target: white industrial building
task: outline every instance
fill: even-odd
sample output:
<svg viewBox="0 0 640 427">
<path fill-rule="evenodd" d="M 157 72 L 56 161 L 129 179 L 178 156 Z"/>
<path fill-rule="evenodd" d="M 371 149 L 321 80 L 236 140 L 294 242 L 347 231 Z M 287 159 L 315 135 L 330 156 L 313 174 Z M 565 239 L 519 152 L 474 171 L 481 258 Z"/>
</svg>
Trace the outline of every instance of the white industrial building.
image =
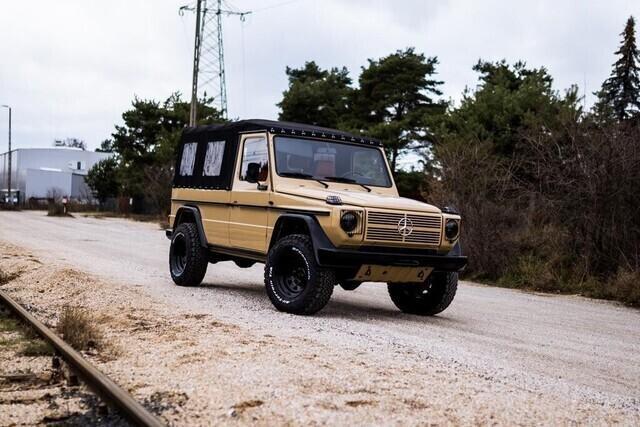
<svg viewBox="0 0 640 427">
<path fill-rule="evenodd" d="M 66 197 L 83 202 L 92 200 L 91 192 L 85 182 L 85 178 L 90 168 L 101 160 L 111 157 L 112 153 L 95 152 L 72 148 L 54 147 L 56 148 L 20 148 L 11 151 L 12 168 L 11 191 L 19 203 L 24 203 L 31 198 L 43 199 L 54 194 L 61 197 Z M 6 152 L 0 155 L 0 192 L 2 199 L 6 198 L 8 191 L 8 164 L 9 156 Z"/>
</svg>

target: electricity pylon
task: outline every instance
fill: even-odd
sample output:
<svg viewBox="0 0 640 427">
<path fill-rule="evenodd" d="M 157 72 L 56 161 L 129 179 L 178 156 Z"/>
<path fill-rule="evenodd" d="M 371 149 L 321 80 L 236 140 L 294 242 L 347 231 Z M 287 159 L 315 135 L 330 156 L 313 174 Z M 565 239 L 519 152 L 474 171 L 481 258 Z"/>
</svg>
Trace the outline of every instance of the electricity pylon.
<svg viewBox="0 0 640 427">
<path fill-rule="evenodd" d="M 193 65 L 191 104 L 189 126 L 195 126 L 197 119 L 197 100 L 212 96 L 223 117 L 227 118 L 227 97 L 224 58 L 224 50 L 222 24 L 222 16 L 238 15 L 242 21 L 250 12 L 241 12 L 222 8 L 223 0 L 196 0 L 195 10 L 196 14 L 196 22 Z M 185 10 L 194 11 L 194 6 L 188 5 L 180 7 L 180 14 Z M 215 2 L 214 9 L 208 6 Z"/>
</svg>

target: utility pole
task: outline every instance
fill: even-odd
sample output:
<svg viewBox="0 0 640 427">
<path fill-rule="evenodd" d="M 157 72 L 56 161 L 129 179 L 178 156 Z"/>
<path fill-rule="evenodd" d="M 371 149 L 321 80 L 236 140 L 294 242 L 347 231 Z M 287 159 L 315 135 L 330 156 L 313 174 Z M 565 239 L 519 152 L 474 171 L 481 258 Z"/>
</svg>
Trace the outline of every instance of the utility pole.
<svg viewBox="0 0 640 427">
<path fill-rule="evenodd" d="M 8 133 L 8 191 L 9 205 L 13 205 L 13 202 L 11 190 L 11 186 L 12 164 L 11 141 L 11 132 L 12 110 L 9 105 L 3 105 L 1 106 L 7 108 L 9 112 Z"/>
<path fill-rule="evenodd" d="M 196 13 L 195 41 L 194 46 L 193 72 L 192 79 L 192 87 L 191 100 L 190 113 L 189 126 L 194 127 L 197 122 L 197 103 L 199 59 L 200 54 L 201 34 L 200 30 L 201 24 L 201 6 L 202 0 L 197 0 Z"/>
<path fill-rule="evenodd" d="M 197 121 L 197 104 L 199 92 L 201 92 L 203 98 L 213 93 L 217 93 L 214 100 L 222 116 L 226 118 L 228 113 L 227 108 L 227 100 L 226 79 L 224 61 L 224 49 L 222 23 L 223 16 L 239 16 L 242 22 L 250 12 L 241 12 L 222 8 L 222 0 L 196 0 L 196 24 L 194 50 L 190 118 L 189 122 L 190 126 L 195 126 Z M 180 8 L 180 13 L 195 10 L 192 6 L 187 5 Z M 217 6 L 210 10 L 209 5 L 214 2 Z"/>
</svg>

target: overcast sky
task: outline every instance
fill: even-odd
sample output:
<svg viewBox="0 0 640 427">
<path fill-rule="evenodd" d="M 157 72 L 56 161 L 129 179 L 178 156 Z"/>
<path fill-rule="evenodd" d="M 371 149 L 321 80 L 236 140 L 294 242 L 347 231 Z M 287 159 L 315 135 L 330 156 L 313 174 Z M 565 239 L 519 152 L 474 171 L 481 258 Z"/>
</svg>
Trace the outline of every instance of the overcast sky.
<svg viewBox="0 0 640 427">
<path fill-rule="evenodd" d="M 347 66 L 354 81 L 368 58 L 377 58 L 412 45 L 419 51 L 439 58 L 439 78 L 444 81 L 445 98 L 458 100 L 465 86 L 475 87 L 478 78 L 471 68 L 478 59 L 515 61 L 522 58 L 531 66 L 547 66 L 559 91 L 574 83 L 587 93 L 587 105 L 593 103 L 592 93 L 609 74 L 625 21 L 631 13 L 640 18 L 639 0 L 494 1 L 378 0 L 229 0 L 238 10 L 255 10 L 242 24 L 237 16 L 224 19 L 225 52 L 230 116 L 241 118 L 277 118 L 277 104 L 286 85 L 285 66 L 300 67 L 306 60 L 316 60 L 322 67 Z M 80 0 L 0 1 L 0 103 L 13 106 L 13 147 L 50 146 L 55 138 L 77 137 L 85 140 L 92 149 L 109 136 L 134 96 L 162 100 L 174 91 L 181 91 L 187 99 L 190 90 L 194 24 L 192 13 L 180 17 L 178 7 L 193 0 Z M 6 151 L 7 114 L 6 109 L 0 110 L 0 152 Z"/>
</svg>

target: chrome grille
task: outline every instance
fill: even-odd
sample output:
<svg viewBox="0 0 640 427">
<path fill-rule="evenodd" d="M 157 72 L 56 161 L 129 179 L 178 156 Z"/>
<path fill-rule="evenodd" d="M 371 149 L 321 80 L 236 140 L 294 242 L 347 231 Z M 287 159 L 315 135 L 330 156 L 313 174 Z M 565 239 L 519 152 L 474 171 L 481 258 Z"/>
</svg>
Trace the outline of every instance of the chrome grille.
<svg viewBox="0 0 640 427">
<path fill-rule="evenodd" d="M 442 217 L 436 214 L 432 215 L 427 215 L 407 214 L 378 211 L 367 211 L 367 225 L 365 239 L 370 241 L 393 242 L 416 244 L 421 245 L 436 246 L 440 244 L 442 223 Z M 410 220 L 413 226 L 413 231 L 407 236 L 402 236 L 398 229 L 398 225 L 405 217 Z"/>
</svg>

